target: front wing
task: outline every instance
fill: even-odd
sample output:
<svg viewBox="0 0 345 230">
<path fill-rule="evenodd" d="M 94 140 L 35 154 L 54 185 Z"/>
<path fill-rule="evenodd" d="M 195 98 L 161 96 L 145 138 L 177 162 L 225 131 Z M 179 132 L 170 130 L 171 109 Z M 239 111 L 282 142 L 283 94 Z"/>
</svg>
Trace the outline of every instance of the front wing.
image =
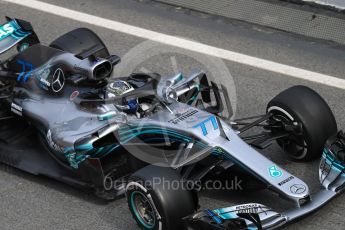
<svg viewBox="0 0 345 230">
<path fill-rule="evenodd" d="M 213 210 L 204 210 L 195 214 L 185 218 L 185 222 L 188 230 L 207 230 L 246 229 L 276 229 L 301 218 L 319 209 L 326 204 L 332 199 L 344 191 L 345 181 L 345 165 L 338 161 L 332 152 L 325 148 L 321 161 L 319 171 L 319 176 L 322 187 L 318 192 L 312 195 L 310 200 L 293 209 L 279 213 L 264 205 L 256 203 L 243 204 L 230 207 Z M 297 185 L 291 188 L 292 191 L 297 192 L 302 191 L 303 187 Z"/>
</svg>

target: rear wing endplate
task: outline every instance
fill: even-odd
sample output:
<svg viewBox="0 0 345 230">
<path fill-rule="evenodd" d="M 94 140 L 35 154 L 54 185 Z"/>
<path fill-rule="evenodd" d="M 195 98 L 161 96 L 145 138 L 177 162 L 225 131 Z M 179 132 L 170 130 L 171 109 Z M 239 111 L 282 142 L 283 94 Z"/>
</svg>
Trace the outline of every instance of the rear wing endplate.
<svg viewBox="0 0 345 230">
<path fill-rule="evenodd" d="M 7 23 L 0 26 L 0 54 L 4 53 L 5 52 L 10 49 L 17 44 L 27 39 L 30 40 L 28 43 L 29 46 L 33 44 L 30 43 L 38 43 L 39 41 L 30 23 L 22 20 L 17 19 L 13 19 L 7 18 L 8 22 Z"/>
</svg>

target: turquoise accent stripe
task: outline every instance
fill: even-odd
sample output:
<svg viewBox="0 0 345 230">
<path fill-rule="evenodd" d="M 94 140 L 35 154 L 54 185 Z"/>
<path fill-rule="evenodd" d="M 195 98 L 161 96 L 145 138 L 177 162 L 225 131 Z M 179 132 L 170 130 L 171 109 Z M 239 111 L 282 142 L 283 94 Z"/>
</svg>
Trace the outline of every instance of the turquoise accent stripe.
<svg viewBox="0 0 345 230">
<path fill-rule="evenodd" d="M 325 155 L 323 155 L 325 158 L 327 162 L 328 159 L 328 163 L 333 167 L 341 171 L 344 171 L 345 170 L 345 166 L 339 162 L 335 159 L 334 155 L 330 155 L 328 149 L 324 149 L 323 154 Z"/>
<path fill-rule="evenodd" d="M 216 209 L 218 210 L 213 210 L 214 214 L 215 213 L 219 216 L 224 219 L 234 219 L 238 218 L 237 214 L 235 213 L 231 213 L 234 211 L 227 211 L 227 209 Z"/>
<path fill-rule="evenodd" d="M 164 135 L 165 134 L 169 136 L 173 136 L 174 137 L 179 138 L 187 142 L 188 142 L 192 139 L 186 136 L 181 135 L 177 133 L 164 131 L 158 130 L 146 130 L 148 131 L 143 131 L 135 133 L 136 134 L 129 135 L 125 137 L 123 137 L 125 139 L 124 142 L 127 142 L 132 139 L 140 135 L 147 134 L 160 134 Z M 122 140 L 122 136 L 121 139 Z"/>
<path fill-rule="evenodd" d="M 215 213 L 210 210 L 206 209 L 208 210 L 205 210 L 214 220 L 217 224 L 222 224 L 223 222 Z"/>
<path fill-rule="evenodd" d="M 125 144 L 129 142 L 133 139 L 141 135 L 146 134 L 168 135 L 168 139 L 175 141 L 180 141 L 188 143 L 192 141 L 192 138 L 177 132 L 173 130 L 167 130 L 162 128 L 158 126 L 148 125 L 149 126 L 135 127 L 131 128 L 130 126 L 122 127 L 119 130 L 121 144 Z M 94 148 L 92 144 L 88 143 L 74 147 L 68 147 L 64 149 L 64 153 L 71 163 L 72 160 L 74 165 L 76 165 L 80 163 L 84 160 L 89 157 L 105 157 L 116 149 L 122 146 L 118 144 L 109 145 L 98 149 Z M 194 141 L 195 146 L 200 148 L 204 148 L 208 145 L 200 141 Z M 219 156 L 224 152 L 220 149 L 216 148 L 211 153 L 217 156 Z M 161 140 L 165 140 L 165 138 L 159 137 L 154 137 L 144 140 L 146 141 Z M 78 162 L 79 159 L 82 159 L 82 160 Z M 75 153 L 79 151 L 81 153 Z"/>
<path fill-rule="evenodd" d="M 119 129 L 119 133 L 121 134 L 125 134 L 131 132 L 133 132 L 135 130 L 140 131 L 144 129 L 157 129 L 162 130 L 165 128 L 158 126 L 136 126 L 131 128 L 130 126 L 124 126 L 126 127 L 122 127 Z"/>
<path fill-rule="evenodd" d="M 89 144 L 87 144 L 80 145 L 74 148 L 77 150 L 89 150 L 93 149 L 93 148 L 92 144 L 88 143 Z"/>
<path fill-rule="evenodd" d="M 147 134 L 160 134 L 164 135 L 164 134 L 182 139 L 183 140 L 189 142 L 192 138 L 189 137 L 176 132 L 177 131 L 162 129 L 162 127 L 152 126 L 148 126 L 146 127 L 136 127 L 129 130 L 123 131 L 120 130 L 119 133 L 121 141 L 125 141 L 125 142 L 136 137 L 140 135 Z M 128 134 L 129 135 L 124 135 L 124 134 Z"/>
</svg>

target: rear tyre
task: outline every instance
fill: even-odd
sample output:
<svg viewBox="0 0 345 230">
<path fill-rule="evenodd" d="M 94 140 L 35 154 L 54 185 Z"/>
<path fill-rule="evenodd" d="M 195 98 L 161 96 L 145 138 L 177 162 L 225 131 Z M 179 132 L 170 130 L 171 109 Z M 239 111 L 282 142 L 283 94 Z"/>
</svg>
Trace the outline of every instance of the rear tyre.
<svg viewBox="0 0 345 230">
<path fill-rule="evenodd" d="M 126 195 L 129 208 L 134 218 L 141 229 L 152 230 L 169 230 L 184 229 L 182 219 L 196 211 L 198 204 L 192 191 L 189 191 L 181 186 L 181 178 L 177 172 L 170 168 L 157 167 L 150 165 L 136 172 L 130 178 L 126 190 Z M 180 186 L 172 187 L 173 183 L 178 183 Z"/>
<path fill-rule="evenodd" d="M 98 35 L 89 29 L 85 28 L 78 28 L 67 33 L 58 38 L 51 43 L 50 47 L 75 54 L 76 55 L 80 54 L 97 46 L 102 46 L 103 49 L 94 54 L 96 57 L 105 58 L 109 57 L 109 53 L 105 45 Z"/>
<path fill-rule="evenodd" d="M 291 158 L 301 161 L 309 161 L 321 156 L 325 142 L 331 136 L 337 133 L 337 126 L 334 115 L 328 105 L 320 95 L 310 88 L 303 86 L 294 86 L 280 93 L 269 102 L 267 108 L 267 112 L 272 114 L 273 122 L 278 122 L 295 124 L 297 123 L 301 124 L 301 128 L 300 132 L 293 132 L 287 137 L 278 140 L 278 143 Z M 280 130 L 272 130 L 273 132 Z"/>
</svg>

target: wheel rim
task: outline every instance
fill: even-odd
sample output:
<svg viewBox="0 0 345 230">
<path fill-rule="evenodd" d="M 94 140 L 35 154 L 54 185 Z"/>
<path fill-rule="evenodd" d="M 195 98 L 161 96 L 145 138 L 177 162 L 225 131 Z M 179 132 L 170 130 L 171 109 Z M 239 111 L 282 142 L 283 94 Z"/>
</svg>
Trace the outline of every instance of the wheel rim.
<svg viewBox="0 0 345 230">
<path fill-rule="evenodd" d="M 307 154 L 308 150 L 308 146 L 306 141 L 303 137 L 303 135 L 299 135 L 292 133 L 291 134 L 288 138 L 280 139 L 282 140 L 277 140 L 278 144 L 282 147 L 283 151 L 289 154 L 289 156 L 295 159 L 300 160 L 304 158 Z M 270 112 L 274 115 L 274 119 L 284 122 L 292 122 L 295 120 L 292 120 L 293 116 L 286 111 L 280 108 L 278 109 L 280 110 L 273 111 L 275 110 L 270 110 Z"/>
<path fill-rule="evenodd" d="M 131 207 L 136 217 L 143 226 L 148 229 L 152 229 L 155 227 L 156 219 L 155 212 L 153 207 L 148 197 L 141 192 L 137 191 L 134 191 L 131 195 L 130 199 L 131 203 Z"/>
</svg>

